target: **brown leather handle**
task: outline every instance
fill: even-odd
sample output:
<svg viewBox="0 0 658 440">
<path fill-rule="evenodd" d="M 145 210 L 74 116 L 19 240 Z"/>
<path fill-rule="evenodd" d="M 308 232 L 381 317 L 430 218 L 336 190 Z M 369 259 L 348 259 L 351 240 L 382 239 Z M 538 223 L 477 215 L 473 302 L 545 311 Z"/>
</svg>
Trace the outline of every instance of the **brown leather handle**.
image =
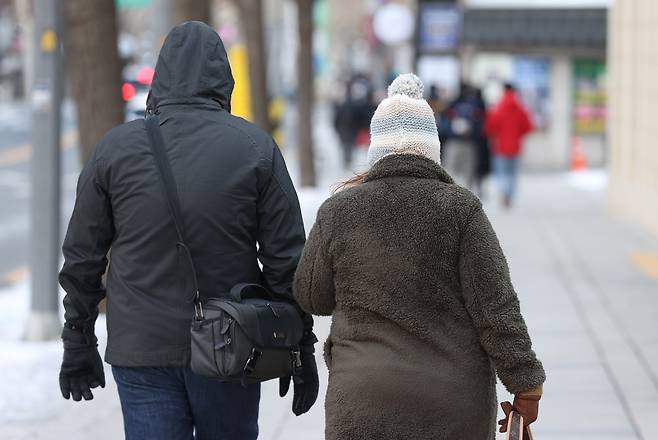
<svg viewBox="0 0 658 440">
<path fill-rule="evenodd" d="M 532 432 L 529 426 L 524 427 L 524 420 L 522 415 L 515 411 L 510 411 L 509 413 L 505 412 L 508 418 L 507 430 L 505 440 L 533 440 Z"/>
</svg>

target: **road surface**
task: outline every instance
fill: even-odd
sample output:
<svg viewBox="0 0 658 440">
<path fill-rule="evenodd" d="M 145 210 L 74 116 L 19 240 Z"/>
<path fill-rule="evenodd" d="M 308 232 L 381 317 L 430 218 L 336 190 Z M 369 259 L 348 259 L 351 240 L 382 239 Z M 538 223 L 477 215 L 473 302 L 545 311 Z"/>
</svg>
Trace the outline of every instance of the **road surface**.
<svg viewBox="0 0 658 440">
<path fill-rule="evenodd" d="M 0 286 L 8 286 L 16 283 L 27 277 L 29 262 L 30 205 L 31 184 L 30 177 L 31 168 L 29 163 L 33 153 L 30 137 L 30 110 L 26 102 L 0 103 L 0 178 Z M 64 231 L 74 200 L 76 182 L 79 171 L 79 160 L 75 127 L 73 105 L 67 101 L 63 106 L 62 152 L 62 226 Z"/>
</svg>

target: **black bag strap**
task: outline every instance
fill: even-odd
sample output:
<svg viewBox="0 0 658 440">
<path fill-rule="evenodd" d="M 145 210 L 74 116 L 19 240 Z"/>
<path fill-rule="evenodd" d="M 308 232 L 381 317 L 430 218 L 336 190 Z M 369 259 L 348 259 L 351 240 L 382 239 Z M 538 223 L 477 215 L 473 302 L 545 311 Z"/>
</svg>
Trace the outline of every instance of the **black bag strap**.
<svg viewBox="0 0 658 440">
<path fill-rule="evenodd" d="M 275 296 L 263 286 L 259 284 L 253 283 L 240 283 L 233 286 L 230 291 L 230 297 L 236 301 L 240 302 L 244 299 L 249 298 L 259 298 L 276 300 Z M 253 294 L 247 294 L 250 290 Z"/>
<path fill-rule="evenodd" d="M 204 320 L 203 309 L 198 287 L 197 275 L 189 248 L 186 243 L 184 236 L 184 225 L 177 188 L 169 160 L 168 160 L 160 127 L 159 119 L 157 115 L 151 115 L 145 119 L 145 123 L 150 142 L 150 146 L 154 156 L 159 173 L 163 191 L 175 226 L 178 238 L 177 247 L 183 250 L 189 265 L 193 283 L 194 295 L 193 301 L 195 306 L 195 320 Z"/>
</svg>

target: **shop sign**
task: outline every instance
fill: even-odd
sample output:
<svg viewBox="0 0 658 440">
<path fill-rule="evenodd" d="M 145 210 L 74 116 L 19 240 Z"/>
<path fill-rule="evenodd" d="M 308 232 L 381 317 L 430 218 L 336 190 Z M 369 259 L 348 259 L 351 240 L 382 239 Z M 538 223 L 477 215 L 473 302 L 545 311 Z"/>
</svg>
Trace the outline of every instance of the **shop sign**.
<svg viewBox="0 0 658 440">
<path fill-rule="evenodd" d="M 420 51 L 425 53 L 440 52 L 450 52 L 456 50 L 459 40 L 462 18 L 461 13 L 457 6 L 452 5 L 430 4 L 421 4 L 420 9 L 419 32 L 419 47 Z"/>
<path fill-rule="evenodd" d="M 599 60 L 576 60 L 573 65 L 574 81 L 574 104 L 573 125 L 575 134 L 583 135 L 600 134 L 604 134 L 606 130 L 606 118 L 607 114 L 606 95 L 606 66 L 604 62 Z"/>
</svg>

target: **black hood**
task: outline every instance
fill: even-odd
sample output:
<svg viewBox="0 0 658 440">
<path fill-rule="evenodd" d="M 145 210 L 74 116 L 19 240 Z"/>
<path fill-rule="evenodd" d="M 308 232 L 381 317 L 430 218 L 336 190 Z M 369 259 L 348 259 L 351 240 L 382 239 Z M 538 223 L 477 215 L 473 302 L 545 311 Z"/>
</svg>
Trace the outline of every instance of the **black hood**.
<svg viewBox="0 0 658 440">
<path fill-rule="evenodd" d="M 230 100 L 234 85 L 234 81 L 224 45 L 218 34 L 209 26 L 201 22 L 191 21 L 176 26 L 168 34 L 161 49 L 155 69 L 155 73 L 147 103 L 147 111 L 152 111 L 161 104 L 183 102 L 194 102 L 198 99 L 209 99 L 217 102 L 226 110 L 230 112 Z"/>
</svg>

